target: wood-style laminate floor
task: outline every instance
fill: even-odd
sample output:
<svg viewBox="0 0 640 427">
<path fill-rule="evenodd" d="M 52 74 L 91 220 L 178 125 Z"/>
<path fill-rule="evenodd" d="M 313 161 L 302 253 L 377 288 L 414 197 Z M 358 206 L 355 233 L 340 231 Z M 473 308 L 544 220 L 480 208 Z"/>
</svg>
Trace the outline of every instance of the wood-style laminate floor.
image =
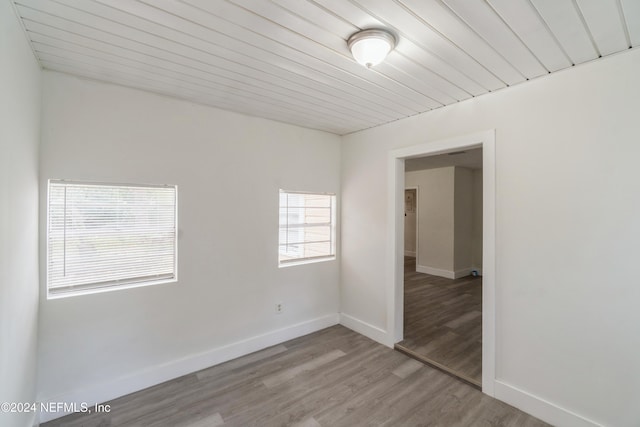
<svg viewBox="0 0 640 427">
<path fill-rule="evenodd" d="M 407 350 L 416 357 L 441 367 L 476 385 L 481 385 L 482 367 L 482 277 L 467 276 L 456 280 L 415 272 L 416 259 L 411 257 L 405 257 L 404 307 L 404 339 L 397 346 L 403 350 Z"/>
<path fill-rule="evenodd" d="M 547 425 L 539 420 L 482 393 L 475 388 L 341 326 L 335 326 L 323 330 L 111 401 L 111 411 L 107 414 L 74 414 L 42 425 L 47 427 L 60 426 L 76 427 L 125 426 L 211 427 L 218 426 L 297 426 L 301 427 L 336 426 L 501 426 L 534 427 Z"/>
</svg>

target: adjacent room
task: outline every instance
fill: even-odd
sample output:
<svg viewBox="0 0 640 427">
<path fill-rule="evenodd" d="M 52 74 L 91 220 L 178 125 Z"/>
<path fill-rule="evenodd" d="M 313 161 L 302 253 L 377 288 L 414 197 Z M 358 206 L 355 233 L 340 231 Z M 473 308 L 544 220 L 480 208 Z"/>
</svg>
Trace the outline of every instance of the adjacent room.
<svg viewBox="0 0 640 427">
<path fill-rule="evenodd" d="M 482 208 L 482 148 L 405 160 L 404 241 L 404 309 L 403 340 L 395 344 L 395 348 L 418 360 L 442 370 L 478 387 L 482 388 Z"/>
<path fill-rule="evenodd" d="M 636 262 L 640 237 L 640 105 L 640 2 L 631 0 L 0 0 L 0 405 L 0 426 L 380 426 L 640 426 L 640 317 Z"/>
</svg>

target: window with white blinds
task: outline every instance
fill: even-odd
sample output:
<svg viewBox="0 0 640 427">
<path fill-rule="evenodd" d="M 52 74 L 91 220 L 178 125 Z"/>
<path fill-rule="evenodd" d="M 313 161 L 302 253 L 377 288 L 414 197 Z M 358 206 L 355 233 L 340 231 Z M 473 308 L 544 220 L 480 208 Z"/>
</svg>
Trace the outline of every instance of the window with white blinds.
<svg viewBox="0 0 640 427">
<path fill-rule="evenodd" d="M 335 259 L 335 194 L 322 194 L 291 192 L 280 190 L 279 232 L 279 265 L 283 265 L 331 259 Z"/>
<path fill-rule="evenodd" d="M 98 184 L 49 180 L 47 215 L 47 286 L 49 298 L 122 288 L 169 282 L 177 280 L 177 190 L 176 186 L 126 185 Z"/>
</svg>

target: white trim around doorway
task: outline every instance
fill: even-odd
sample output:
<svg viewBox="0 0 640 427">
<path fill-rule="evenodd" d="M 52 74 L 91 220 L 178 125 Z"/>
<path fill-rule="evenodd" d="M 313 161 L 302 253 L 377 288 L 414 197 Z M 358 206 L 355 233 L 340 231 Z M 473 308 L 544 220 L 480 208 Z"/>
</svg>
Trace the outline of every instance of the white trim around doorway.
<svg viewBox="0 0 640 427">
<path fill-rule="evenodd" d="M 483 392 L 491 396 L 495 395 L 496 372 L 495 367 L 495 269 L 496 199 L 495 192 L 496 186 L 495 129 L 447 139 L 434 141 L 391 151 L 388 160 L 389 164 L 388 235 L 389 242 L 387 254 L 388 266 L 387 295 L 387 321 L 388 345 L 392 346 L 403 339 L 404 297 L 404 218 L 403 213 L 405 181 L 404 176 L 404 163 L 407 159 L 447 153 L 464 149 L 483 148 L 483 154 L 483 312 L 482 387 Z"/>
</svg>

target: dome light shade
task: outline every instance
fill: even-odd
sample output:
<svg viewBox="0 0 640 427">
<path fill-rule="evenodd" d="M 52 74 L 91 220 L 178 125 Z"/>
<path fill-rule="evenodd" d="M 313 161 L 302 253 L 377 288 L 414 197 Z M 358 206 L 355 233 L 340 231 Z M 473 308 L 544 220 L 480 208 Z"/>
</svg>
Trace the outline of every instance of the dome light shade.
<svg viewBox="0 0 640 427">
<path fill-rule="evenodd" d="M 370 29 L 361 31 L 352 35 L 349 39 L 347 43 L 355 60 L 359 63 L 369 68 L 378 64 L 383 61 L 391 50 L 395 47 L 396 41 L 394 36 L 390 33 L 384 30 L 374 29 Z"/>
</svg>

